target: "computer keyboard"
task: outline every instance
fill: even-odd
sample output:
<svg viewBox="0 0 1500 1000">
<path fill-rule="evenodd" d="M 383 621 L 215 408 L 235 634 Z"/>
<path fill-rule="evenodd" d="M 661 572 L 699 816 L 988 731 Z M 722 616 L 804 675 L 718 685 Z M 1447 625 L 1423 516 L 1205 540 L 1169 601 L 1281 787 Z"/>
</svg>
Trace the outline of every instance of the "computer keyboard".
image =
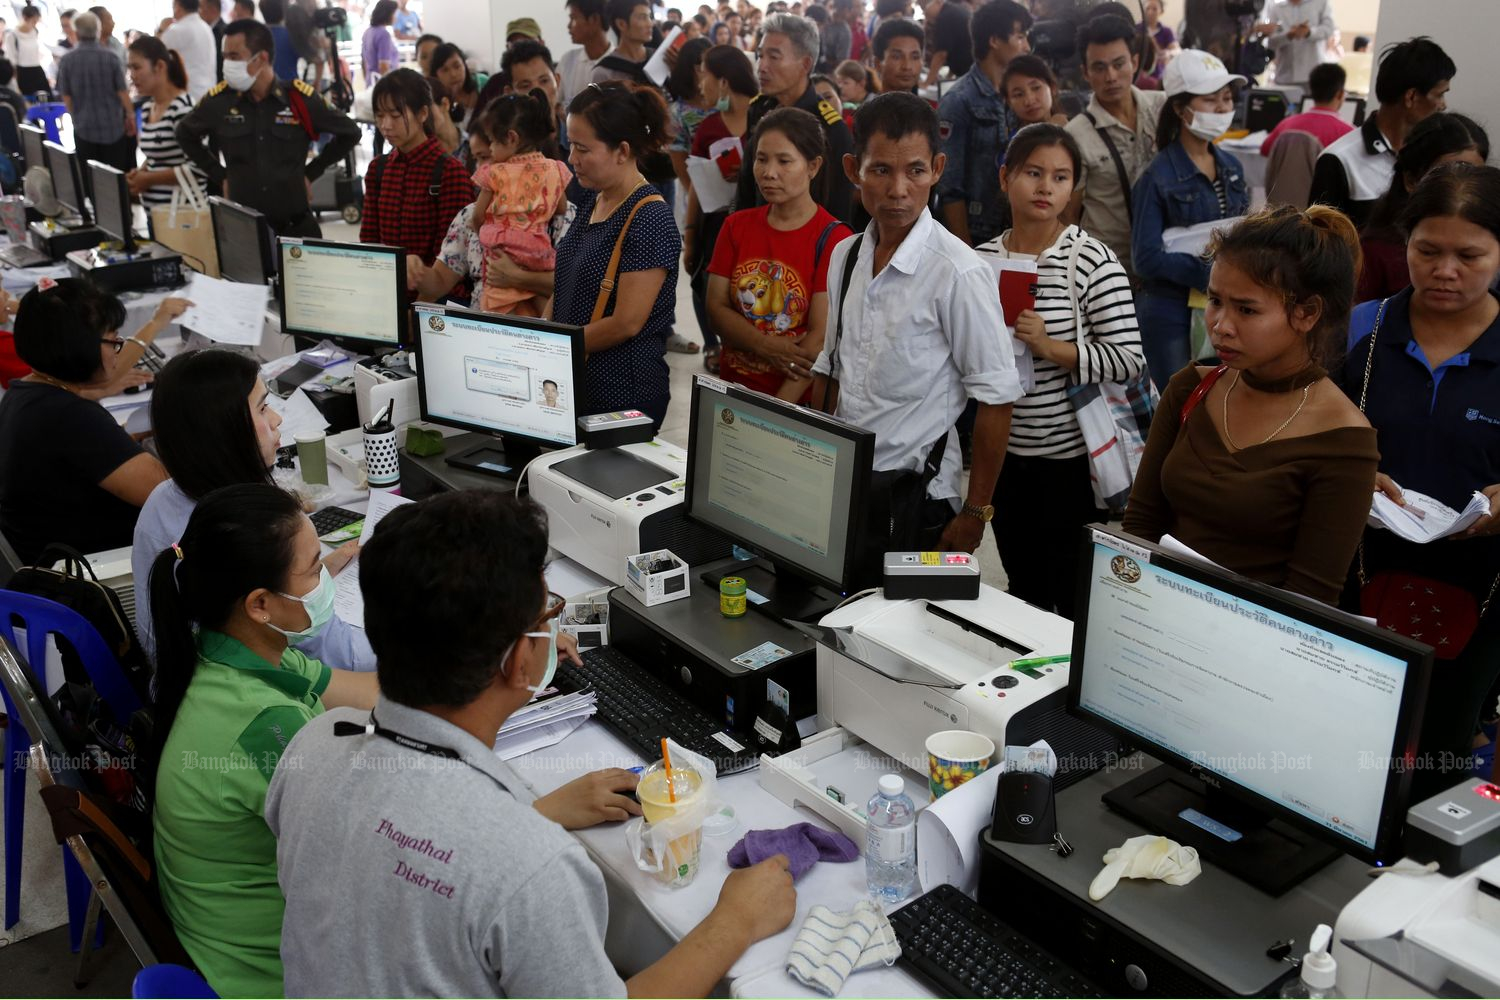
<svg viewBox="0 0 1500 1000">
<path fill-rule="evenodd" d="M 366 515 L 337 506 L 329 506 L 316 511 L 309 516 L 318 536 L 322 537 L 349 525 L 363 520 Z"/>
<path fill-rule="evenodd" d="M 732 733 L 687 698 L 628 657 L 608 646 L 582 652 L 583 668 L 560 661 L 557 673 L 557 685 L 573 691 L 591 687 L 598 693 L 597 718 L 649 760 L 660 759 L 660 740 L 667 736 L 690 751 L 713 760 L 720 776 L 752 769 L 758 765 L 759 758 L 746 737 Z"/>
<path fill-rule="evenodd" d="M 942 995 L 952 997 L 1094 997 L 1102 995 L 1093 985 L 980 906 L 952 885 L 945 884 L 933 889 L 892 913 L 890 918 L 902 947 L 901 963 L 935 988 Z"/>
<path fill-rule="evenodd" d="M 51 258 L 47 255 L 27 245 L 17 243 L 0 248 L 0 260 L 10 267 L 19 268 L 24 268 L 44 266 L 52 263 Z"/>
</svg>

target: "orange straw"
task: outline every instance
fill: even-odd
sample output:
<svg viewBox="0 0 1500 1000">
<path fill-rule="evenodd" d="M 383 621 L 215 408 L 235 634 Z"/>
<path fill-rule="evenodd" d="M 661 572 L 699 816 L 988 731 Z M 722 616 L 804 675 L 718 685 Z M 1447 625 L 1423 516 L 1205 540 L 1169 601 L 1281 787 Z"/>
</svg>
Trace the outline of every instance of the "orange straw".
<svg viewBox="0 0 1500 1000">
<path fill-rule="evenodd" d="M 675 796 L 674 783 L 672 777 L 672 768 L 668 751 L 667 738 L 661 737 L 661 748 L 667 779 L 667 788 L 670 802 L 675 803 Z"/>
</svg>

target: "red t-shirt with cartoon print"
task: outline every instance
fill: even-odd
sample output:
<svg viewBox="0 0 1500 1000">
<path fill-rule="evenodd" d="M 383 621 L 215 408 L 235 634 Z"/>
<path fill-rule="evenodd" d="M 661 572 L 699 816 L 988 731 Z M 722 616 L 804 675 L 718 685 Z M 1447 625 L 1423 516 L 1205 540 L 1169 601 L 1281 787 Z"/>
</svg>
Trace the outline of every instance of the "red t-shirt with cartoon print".
<svg viewBox="0 0 1500 1000">
<path fill-rule="evenodd" d="M 774 230 L 768 220 L 770 205 L 735 212 L 726 219 L 715 246 L 708 273 L 726 278 L 739 311 L 766 336 L 799 337 L 807 333 L 811 300 L 815 294 L 826 292 L 828 260 L 835 245 L 852 232 L 821 206 L 807 223 L 795 231 Z M 779 390 L 785 377 L 759 356 L 725 345 L 722 350 L 719 375 L 725 380 L 773 395 Z M 818 242 L 826 230 L 828 234 L 818 257 Z"/>
</svg>

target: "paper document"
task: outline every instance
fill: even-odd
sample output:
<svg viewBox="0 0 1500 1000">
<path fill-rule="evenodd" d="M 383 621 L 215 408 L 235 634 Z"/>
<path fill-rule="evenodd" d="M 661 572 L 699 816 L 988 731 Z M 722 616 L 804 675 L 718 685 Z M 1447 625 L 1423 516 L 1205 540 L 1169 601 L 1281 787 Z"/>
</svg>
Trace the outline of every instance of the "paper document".
<svg viewBox="0 0 1500 1000">
<path fill-rule="evenodd" d="M 359 561 L 357 556 L 336 576 L 335 612 L 339 618 L 349 624 L 364 628 L 364 606 L 362 593 L 359 586 Z M 395 494 L 371 492 L 359 541 L 361 547 L 368 542 L 380 520 L 399 506 L 414 502 Z"/>
<path fill-rule="evenodd" d="M 494 747 L 496 754 L 506 760 L 555 744 L 570 734 L 597 712 L 597 694 L 592 689 L 564 694 L 554 690 L 546 692 L 508 717 L 498 734 Z"/>
<path fill-rule="evenodd" d="M 700 157 L 689 157 L 686 163 L 687 171 L 702 210 L 707 213 L 720 211 L 728 207 L 734 196 L 736 189 L 735 183 L 724 179 L 718 165 L 712 160 Z"/>
<path fill-rule="evenodd" d="M 1489 500 L 1483 493 L 1475 491 L 1463 511 L 1457 511 L 1433 498 L 1414 490 L 1402 489 L 1405 506 L 1397 504 L 1380 491 L 1374 492 L 1369 519 L 1371 526 L 1386 528 L 1404 539 L 1418 543 L 1424 543 L 1462 533 L 1489 512 Z"/>
<path fill-rule="evenodd" d="M 280 447 L 294 445 L 296 435 L 300 433 L 314 433 L 327 430 L 329 422 L 299 387 L 284 400 L 273 394 L 266 394 L 266 404 L 281 416 L 283 421 L 280 428 Z"/>
<path fill-rule="evenodd" d="M 1163 233 L 1163 247 L 1167 253 L 1183 253 L 1200 257 L 1205 251 L 1214 233 L 1223 230 L 1227 230 L 1238 224 L 1245 216 L 1212 220 L 1192 226 L 1167 228 Z"/>
<path fill-rule="evenodd" d="M 643 72 L 659 86 L 663 86 L 668 78 L 670 71 L 666 61 L 666 54 L 683 43 L 683 29 L 679 26 L 672 29 L 645 64 Z"/>
<path fill-rule="evenodd" d="M 255 347 L 261 343 L 265 312 L 270 291 L 269 286 L 223 280 L 191 271 L 188 284 L 181 296 L 194 303 L 180 319 L 178 323 L 221 343 Z"/>
</svg>

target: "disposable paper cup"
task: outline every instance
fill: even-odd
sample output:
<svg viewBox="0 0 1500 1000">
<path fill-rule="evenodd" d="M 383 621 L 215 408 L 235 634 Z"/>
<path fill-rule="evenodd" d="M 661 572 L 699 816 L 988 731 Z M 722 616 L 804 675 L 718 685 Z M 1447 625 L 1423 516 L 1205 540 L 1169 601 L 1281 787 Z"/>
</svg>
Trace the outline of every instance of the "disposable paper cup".
<svg viewBox="0 0 1500 1000">
<path fill-rule="evenodd" d="M 325 433 L 320 432 L 307 434 L 299 434 L 294 437 L 298 460 L 299 470 L 305 484 L 329 484 Z"/>
<path fill-rule="evenodd" d="M 647 824 L 654 824 L 675 816 L 679 811 L 695 803 L 701 792 L 702 780 L 697 771 L 690 768 L 674 767 L 671 771 L 671 786 L 675 801 L 668 794 L 668 777 L 664 764 L 659 761 L 647 767 L 639 782 L 636 792 Z M 669 887 L 678 888 L 688 885 L 695 879 L 699 869 L 703 830 L 701 822 L 693 830 L 668 842 L 657 878 Z"/>
<path fill-rule="evenodd" d="M 929 790 L 931 799 L 935 800 L 988 769 L 995 755 L 995 746 L 992 740 L 981 734 L 964 730 L 950 730 L 936 733 L 927 739 L 926 745 L 929 761 Z"/>
</svg>

